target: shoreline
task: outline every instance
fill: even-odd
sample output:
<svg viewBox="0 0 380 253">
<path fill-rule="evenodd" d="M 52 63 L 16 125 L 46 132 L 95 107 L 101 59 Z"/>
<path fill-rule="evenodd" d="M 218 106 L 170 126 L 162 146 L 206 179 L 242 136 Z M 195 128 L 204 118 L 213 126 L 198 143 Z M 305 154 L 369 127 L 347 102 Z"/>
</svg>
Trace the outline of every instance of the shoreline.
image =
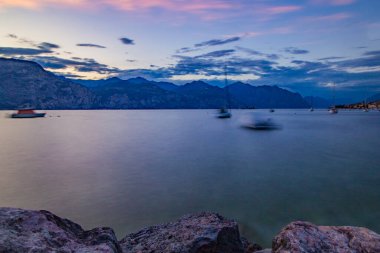
<svg viewBox="0 0 380 253">
<path fill-rule="evenodd" d="M 249 253 L 256 252 L 260 253 L 317 252 L 380 252 L 380 235 L 366 228 L 346 226 L 318 226 L 308 222 L 298 221 L 292 222 L 286 226 L 272 239 L 272 249 L 263 249 L 259 244 L 249 241 L 240 235 L 238 223 L 215 213 L 205 212 L 187 215 L 173 222 L 144 228 L 137 232 L 129 234 L 118 240 L 112 228 L 100 227 L 86 231 L 79 225 L 67 219 L 59 217 L 48 211 L 42 210 L 38 211 L 4 207 L 0 209 L 0 252 L 89 252 L 134 253 L 162 252 L 175 253 Z"/>
</svg>

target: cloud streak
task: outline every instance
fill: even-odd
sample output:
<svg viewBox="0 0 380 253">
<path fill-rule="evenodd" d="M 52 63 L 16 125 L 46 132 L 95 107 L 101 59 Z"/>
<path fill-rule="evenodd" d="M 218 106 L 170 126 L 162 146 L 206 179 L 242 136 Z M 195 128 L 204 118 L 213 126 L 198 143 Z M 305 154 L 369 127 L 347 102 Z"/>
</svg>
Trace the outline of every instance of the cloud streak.
<svg viewBox="0 0 380 253">
<path fill-rule="evenodd" d="M 356 0 L 310 0 L 310 2 L 314 4 L 325 5 L 333 5 L 337 6 L 350 5 L 356 2 Z"/>
<path fill-rule="evenodd" d="M 290 54 L 299 55 L 304 54 L 308 54 L 309 52 L 308 50 L 300 49 L 293 47 L 288 47 L 284 49 L 284 51 Z"/>
<path fill-rule="evenodd" d="M 76 45 L 76 46 L 81 47 L 86 47 L 99 48 L 103 49 L 107 47 L 101 45 L 89 43 L 79 43 L 77 44 Z"/>
<path fill-rule="evenodd" d="M 49 50 L 51 49 L 43 48 L 37 48 L 39 49 L 33 48 L 24 48 L 6 47 L 0 47 L 0 55 L 6 56 L 10 56 L 29 55 L 36 55 L 52 53 L 53 51 Z"/>
<path fill-rule="evenodd" d="M 215 46 L 222 45 L 238 41 L 242 38 L 239 37 L 231 37 L 233 38 L 221 39 L 214 39 L 210 40 L 195 44 L 194 47 L 198 47 Z"/>
</svg>

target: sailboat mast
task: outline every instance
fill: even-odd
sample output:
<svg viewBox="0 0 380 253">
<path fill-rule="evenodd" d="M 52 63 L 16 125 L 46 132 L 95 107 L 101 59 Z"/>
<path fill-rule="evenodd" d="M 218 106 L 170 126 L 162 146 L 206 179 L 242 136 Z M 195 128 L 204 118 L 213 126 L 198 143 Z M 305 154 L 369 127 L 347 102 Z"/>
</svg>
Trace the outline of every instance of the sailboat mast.
<svg viewBox="0 0 380 253">
<path fill-rule="evenodd" d="M 227 66 L 225 63 L 224 68 L 225 82 L 225 86 L 226 88 L 228 83 L 227 78 Z"/>
<path fill-rule="evenodd" d="M 227 71 L 227 66 L 225 63 L 224 68 L 225 83 L 226 97 L 226 109 L 229 109 L 230 105 L 229 96 L 228 86 Z"/>
</svg>

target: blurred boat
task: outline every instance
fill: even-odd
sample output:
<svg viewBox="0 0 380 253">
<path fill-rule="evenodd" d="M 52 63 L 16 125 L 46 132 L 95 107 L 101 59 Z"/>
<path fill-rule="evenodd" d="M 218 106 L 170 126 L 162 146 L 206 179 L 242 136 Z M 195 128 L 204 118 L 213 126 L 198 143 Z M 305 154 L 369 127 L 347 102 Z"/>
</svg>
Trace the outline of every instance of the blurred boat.
<svg viewBox="0 0 380 253">
<path fill-rule="evenodd" d="M 30 118 L 45 117 L 46 113 L 37 113 L 32 109 L 21 109 L 16 112 L 18 113 L 14 113 L 9 116 L 12 118 Z"/>
<path fill-rule="evenodd" d="M 311 112 L 315 111 L 314 110 L 314 108 L 312 107 L 308 110 Z"/>
<path fill-rule="evenodd" d="M 270 110 L 268 111 L 272 113 L 276 111 L 274 109 L 270 109 Z"/>
<path fill-rule="evenodd" d="M 255 130 L 275 130 L 280 129 L 283 127 L 281 125 L 276 123 L 272 118 L 257 114 L 254 114 L 250 122 L 246 123 L 242 125 L 243 127 Z"/>
</svg>

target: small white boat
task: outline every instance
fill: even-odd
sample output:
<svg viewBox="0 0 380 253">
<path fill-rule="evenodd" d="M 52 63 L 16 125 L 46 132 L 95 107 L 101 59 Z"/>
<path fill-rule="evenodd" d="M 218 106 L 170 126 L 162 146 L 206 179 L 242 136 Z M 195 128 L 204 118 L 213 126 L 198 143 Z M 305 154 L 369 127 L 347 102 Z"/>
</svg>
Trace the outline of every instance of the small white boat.
<svg viewBox="0 0 380 253">
<path fill-rule="evenodd" d="M 337 114 L 338 112 L 338 110 L 334 107 L 332 107 L 328 110 L 330 114 Z"/>
<path fill-rule="evenodd" d="M 21 109 L 16 112 L 18 113 L 14 113 L 9 116 L 12 118 L 32 118 L 45 117 L 46 113 L 37 113 L 32 109 Z"/>
</svg>

